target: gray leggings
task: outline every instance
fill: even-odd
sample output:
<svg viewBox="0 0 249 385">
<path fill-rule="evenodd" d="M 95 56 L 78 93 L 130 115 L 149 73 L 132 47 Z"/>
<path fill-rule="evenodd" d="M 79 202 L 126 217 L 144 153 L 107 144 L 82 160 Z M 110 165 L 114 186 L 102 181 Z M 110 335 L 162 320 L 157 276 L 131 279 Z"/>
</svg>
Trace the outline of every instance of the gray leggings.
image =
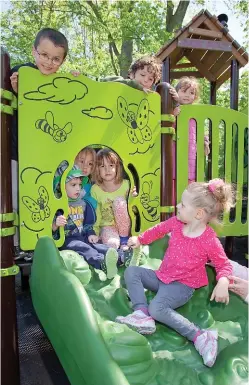
<svg viewBox="0 0 249 385">
<path fill-rule="evenodd" d="M 180 334 L 190 340 L 193 341 L 196 334 L 200 329 L 180 314 L 173 310 L 187 303 L 194 293 L 194 289 L 186 285 L 176 281 L 166 284 L 159 280 L 153 270 L 148 269 L 136 266 L 129 266 L 125 271 L 125 281 L 134 310 L 137 310 L 143 308 L 148 308 L 148 311 L 152 318 L 170 327 L 175 330 Z M 143 289 L 145 288 L 157 293 L 148 306 L 146 297 Z"/>
</svg>

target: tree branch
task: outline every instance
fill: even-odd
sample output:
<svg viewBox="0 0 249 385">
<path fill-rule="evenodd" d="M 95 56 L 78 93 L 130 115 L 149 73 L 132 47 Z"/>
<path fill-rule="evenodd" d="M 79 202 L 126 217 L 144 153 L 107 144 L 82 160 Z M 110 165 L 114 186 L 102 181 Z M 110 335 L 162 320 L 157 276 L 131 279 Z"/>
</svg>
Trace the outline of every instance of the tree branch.
<svg viewBox="0 0 249 385">
<path fill-rule="evenodd" d="M 87 3 L 91 8 L 95 15 L 97 19 L 105 28 L 107 32 L 108 36 L 109 44 L 111 43 L 112 45 L 112 49 L 114 53 L 118 58 L 120 54 L 117 48 L 114 38 L 113 38 L 111 33 L 108 28 L 106 23 L 102 18 L 97 6 L 90 0 L 86 0 Z"/>
<path fill-rule="evenodd" d="M 179 3 L 175 13 L 173 14 L 174 5 L 172 1 L 168 1 L 167 4 L 166 27 L 166 31 L 168 32 L 172 32 L 176 27 L 181 27 L 188 7 L 190 3 L 190 0 L 181 0 Z"/>
<path fill-rule="evenodd" d="M 115 64 L 113 54 L 113 48 L 112 43 L 109 42 L 109 51 L 111 59 L 112 64 L 114 71 L 115 75 L 118 76 L 118 71 Z"/>
</svg>

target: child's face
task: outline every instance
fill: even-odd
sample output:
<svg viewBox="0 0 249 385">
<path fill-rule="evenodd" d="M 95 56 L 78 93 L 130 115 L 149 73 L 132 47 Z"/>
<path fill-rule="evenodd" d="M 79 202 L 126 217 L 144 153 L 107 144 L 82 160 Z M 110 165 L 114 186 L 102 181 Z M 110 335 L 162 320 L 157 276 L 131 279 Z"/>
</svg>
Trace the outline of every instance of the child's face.
<svg viewBox="0 0 249 385">
<path fill-rule="evenodd" d="M 189 223 L 193 221 L 196 218 L 197 210 L 193 205 L 192 200 L 193 198 L 191 193 L 186 190 L 185 190 L 182 195 L 182 197 L 181 202 L 177 204 L 177 216 L 181 221 L 185 223 Z"/>
<path fill-rule="evenodd" d="M 94 167 L 94 161 L 93 156 L 90 152 L 82 151 L 78 156 L 76 160 L 76 164 L 78 165 L 85 176 L 89 176 L 92 172 Z"/>
<path fill-rule="evenodd" d="M 116 167 L 115 163 L 111 163 L 110 161 L 105 158 L 103 160 L 103 164 L 99 166 L 99 172 L 100 176 L 103 180 L 104 181 L 109 181 L 107 182 L 114 181 L 116 177 Z"/>
<path fill-rule="evenodd" d="M 76 199 L 79 197 L 81 190 L 81 186 L 82 182 L 81 178 L 74 178 L 72 179 L 66 183 L 65 187 L 66 191 L 68 197 L 72 199 Z"/>
<path fill-rule="evenodd" d="M 196 97 L 196 91 L 194 87 L 190 87 L 186 89 L 180 88 L 178 92 L 179 98 L 179 102 L 181 105 L 185 105 L 192 104 L 194 101 Z"/>
<path fill-rule="evenodd" d="M 39 70 L 42 74 L 47 75 L 55 73 L 59 68 L 62 64 L 64 60 L 64 56 L 65 52 L 63 47 L 55 46 L 52 41 L 46 38 L 41 39 L 37 48 L 33 47 L 32 52 L 36 64 Z"/>
<path fill-rule="evenodd" d="M 131 73 L 130 76 L 130 78 L 136 81 L 146 89 L 151 89 L 151 88 L 154 83 L 155 79 L 152 73 L 148 71 L 148 66 L 146 66 L 142 69 L 138 69 L 135 73 Z"/>
</svg>

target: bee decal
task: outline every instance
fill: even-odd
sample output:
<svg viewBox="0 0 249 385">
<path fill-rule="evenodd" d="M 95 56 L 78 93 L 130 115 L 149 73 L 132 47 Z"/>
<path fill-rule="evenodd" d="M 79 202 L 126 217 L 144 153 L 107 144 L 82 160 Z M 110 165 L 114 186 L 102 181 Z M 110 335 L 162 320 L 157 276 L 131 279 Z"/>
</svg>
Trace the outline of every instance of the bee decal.
<svg viewBox="0 0 249 385">
<path fill-rule="evenodd" d="M 146 211 L 150 218 L 148 219 L 145 216 L 145 219 L 153 222 L 157 220 L 159 218 L 157 210 L 159 206 L 159 197 L 156 196 L 154 199 L 151 199 L 151 195 L 150 197 L 152 186 L 152 181 L 148 182 L 143 182 L 142 187 L 142 195 L 141 193 L 140 201 L 143 207 Z"/>
<path fill-rule="evenodd" d="M 64 142 L 67 138 L 68 134 L 72 131 L 72 124 L 73 123 L 69 122 L 63 127 L 65 128 L 59 128 L 54 122 L 54 117 L 52 112 L 51 111 L 47 111 L 45 115 L 45 119 L 38 119 L 35 124 L 36 128 L 41 130 L 45 133 L 49 134 L 55 141 L 59 143 Z"/>
<path fill-rule="evenodd" d="M 120 117 L 124 124 L 128 127 L 127 130 L 128 136 L 130 140 L 133 144 L 139 143 L 143 144 L 145 140 L 146 141 L 150 141 L 152 138 L 152 134 L 151 130 L 148 125 L 149 117 L 149 104 L 147 99 L 142 99 L 137 109 L 137 112 L 132 111 L 130 107 L 126 101 L 123 97 L 118 97 L 117 104 L 117 109 Z"/>
<path fill-rule="evenodd" d="M 40 221 L 43 221 L 50 216 L 50 210 L 48 206 L 49 196 L 47 191 L 45 187 L 44 186 L 40 186 L 38 190 L 39 197 L 36 201 L 31 198 L 27 196 L 23 196 L 22 199 L 23 204 L 32 212 L 32 221 L 36 223 Z"/>
</svg>

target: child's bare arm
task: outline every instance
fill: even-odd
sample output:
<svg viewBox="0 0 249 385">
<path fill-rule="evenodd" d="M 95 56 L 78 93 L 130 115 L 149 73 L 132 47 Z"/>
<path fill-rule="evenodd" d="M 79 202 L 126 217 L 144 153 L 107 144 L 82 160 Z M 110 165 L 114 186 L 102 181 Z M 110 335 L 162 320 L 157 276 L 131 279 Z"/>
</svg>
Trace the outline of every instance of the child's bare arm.
<svg viewBox="0 0 249 385">
<path fill-rule="evenodd" d="M 173 113 L 174 116 L 178 116 L 179 115 L 181 110 L 180 107 L 181 106 L 178 106 L 174 108 Z"/>
<path fill-rule="evenodd" d="M 12 88 L 14 91 L 15 92 L 17 93 L 18 91 L 18 72 L 14 72 L 10 77 L 11 84 Z"/>
</svg>

